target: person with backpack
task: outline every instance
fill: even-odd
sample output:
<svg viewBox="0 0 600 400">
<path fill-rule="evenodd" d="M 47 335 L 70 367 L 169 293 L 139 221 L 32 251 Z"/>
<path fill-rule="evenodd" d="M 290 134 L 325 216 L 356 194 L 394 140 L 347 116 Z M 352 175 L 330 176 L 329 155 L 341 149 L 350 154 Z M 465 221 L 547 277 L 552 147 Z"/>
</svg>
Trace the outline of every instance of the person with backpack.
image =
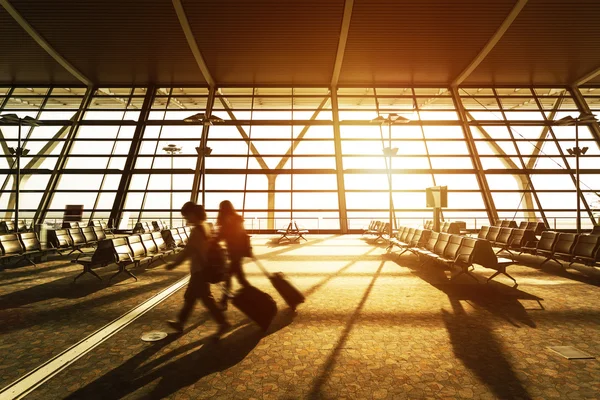
<svg viewBox="0 0 600 400">
<path fill-rule="evenodd" d="M 250 243 L 250 239 L 244 228 L 244 219 L 236 211 L 232 203 L 228 200 L 225 200 L 220 203 L 216 224 L 218 230 L 217 241 L 225 241 L 230 262 L 229 266 L 229 270 L 225 280 L 225 289 L 220 305 L 222 309 L 226 309 L 228 301 L 232 275 L 234 275 L 242 287 L 246 287 L 251 286 L 245 276 L 242 266 L 242 261 L 243 257 L 252 257 L 252 251 Z"/>
<path fill-rule="evenodd" d="M 184 249 L 177 256 L 175 260 L 167 264 L 166 269 L 171 271 L 187 259 L 191 259 L 191 276 L 184 297 L 184 304 L 178 315 L 176 320 L 167 321 L 168 325 L 178 332 L 181 332 L 195 305 L 196 300 L 200 299 L 213 318 L 220 325 L 215 335 L 218 337 L 225 333 L 230 327 L 222 311 L 217 305 L 210 289 L 210 283 L 213 279 L 214 272 L 210 263 L 209 250 L 211 235 L 209 229 L 205 226 L 206 214 L 204 207 L 193 202 L 187 202 L 182 207 L 181 214 L 192 227 L 188 242 Z"/>
</svg>

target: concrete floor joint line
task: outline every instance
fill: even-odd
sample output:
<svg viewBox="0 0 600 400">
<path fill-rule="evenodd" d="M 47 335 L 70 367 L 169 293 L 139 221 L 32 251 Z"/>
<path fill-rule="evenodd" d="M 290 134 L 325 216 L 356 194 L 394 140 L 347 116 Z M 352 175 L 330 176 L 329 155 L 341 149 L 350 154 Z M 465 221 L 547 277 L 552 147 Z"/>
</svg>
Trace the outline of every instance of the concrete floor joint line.
<svg viewBox="0 0 600 400">
<path fill-rule="evenodd" d="M 80 341 L 64 351 L 10 384 L 0 391 L 0 400 L 19 399 L 27 395 L 44 383 L 115 334 L 145 313 L 150 310 L 176 292 L 188 283 L 190 276 L 188 275 L 137 306 Z"/>
</svg>

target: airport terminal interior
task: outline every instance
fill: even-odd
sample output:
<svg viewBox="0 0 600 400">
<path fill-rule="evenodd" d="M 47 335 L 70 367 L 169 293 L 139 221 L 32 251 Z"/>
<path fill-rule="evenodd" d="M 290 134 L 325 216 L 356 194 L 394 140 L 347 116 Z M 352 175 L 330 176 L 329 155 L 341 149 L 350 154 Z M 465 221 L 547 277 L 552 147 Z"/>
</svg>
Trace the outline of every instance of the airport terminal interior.
<svg viewBox="0 0 600 400">
<path fill-rule="evenodd" d="M 600 3 L 588 0 L 405 1 L 383 0 L 273 1 L 174 0 L 77 2 L 65 0 L 0 0 L 0 399 L 600 399 L 600 30 Z M 218 325 L 200 300 L 180 333 L 166 322 L 179 313 L 190 277 L 190 260 L 170 270 L 196 231 L 180 213 L 185 202 L 201 203 L 206 211 L 205 228 L 217 236 L 222 229 L 217 217 L 222 201 L 229 200 L 242 218 L 253 252 L 241 260 L 249 284 L 272 297 L 278 311 L 265 327 L 239 303 L 244 290 L 235 276 L 229 292 L 221 280 L 209 286 L 215 298 L 230 297 L 222 311 L 231 326 L 217 336 Z M 303 303 L 293 305 L 277 283 L 283 277 L 304 296 Z"/>
</svg>

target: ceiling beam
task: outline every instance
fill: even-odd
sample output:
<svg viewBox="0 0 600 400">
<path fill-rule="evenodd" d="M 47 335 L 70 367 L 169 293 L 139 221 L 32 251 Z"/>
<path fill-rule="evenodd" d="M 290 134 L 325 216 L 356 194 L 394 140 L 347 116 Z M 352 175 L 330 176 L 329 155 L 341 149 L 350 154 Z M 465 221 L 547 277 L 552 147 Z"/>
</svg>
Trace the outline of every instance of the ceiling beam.
<svg viewBox="0 0 600 400">
<path fill-rule="evenodd" d="M 345 3 L 343 16 L 339 38 L 337 51 L 334 66 L 332 78 L 331 83 L 331 88 L 336 88 L 338 84 L 340 74 L 344 56 L 348 35 L 353 8 L 354 0 L 346 0 Z"/>
<path fill-rule="evenodd" d="M 578 87 L 584 84 L 593 79 L 599 75 L 600 75 L 600 67 L 598 67 L 598 68 L 582 77 L 576 80 L 573 85 L 576 87 Z"/>
<path fill-rule="evenodd" d="M 452 87 L 456 87 L 460 85 L 478 66 L 487 56 L 503 36 L 513 22 L 527 3 L 527 0 L 517 0 L 517 2 L 509 14 L 492 37 L 475 58 L 471 62 L 463 72 L 458 75 L 451 84 Z"/>
<path fill-rule="evenodd" d="M 187 16 L 180 0 L 172 0 L 173 5 L 189 46 L 204 78 L 211 88 L 215 88 L 215 82 L 211 75 L 207 65 L 202 55 L 188 21 Z"/>
<path fill-rule="evenodd" d="M 46 41 L 22 16 L 12 5 L 8 0 L 0 0 L 0 4 L 12 17 L 29 35 L 40 46 L 57 62 L 72 75 L 87 86 L 91 87 L 93 82 L 84 75 L 71 64 Z"/>
</svg>

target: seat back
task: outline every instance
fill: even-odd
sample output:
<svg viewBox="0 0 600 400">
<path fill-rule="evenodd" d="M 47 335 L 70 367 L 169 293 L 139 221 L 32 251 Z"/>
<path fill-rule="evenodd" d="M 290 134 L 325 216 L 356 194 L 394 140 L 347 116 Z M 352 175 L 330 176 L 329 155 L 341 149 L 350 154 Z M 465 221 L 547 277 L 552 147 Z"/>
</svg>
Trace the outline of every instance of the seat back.
<svg viewBox="0 0 600 400">
<path fill-rule="evenodd" d="M 96 249 L 92 256 L 92 263 L 106 264 L 113 263 L 117 261 L 116 255 L 113 244 L 112 240 L 108 239 L 103 240 L 99 241 Z"/>
<path fill-rule="evenodd" d="M 432 230 L 428 229 L 423 229 L 421 233 L 421 235 L 419 241 L 415 243 L 412 247 L 423 247 L 428 241 L 432 233 Z"/>
<path fill-rule="evenodd" d="M 547 230 L 547 228 L 544 222 L 537 222 L 534 228 L 535 235 L 541 235 L 541 233 Z"/>
<path fill-rule="evenodd" d="M 509 247 L 512 248 L 519 249 L 524 246 L 529 242 L 532 242 L 536 240 L 535 234 L 531 231 L 525 230 L 527 229 L 514 228 L 509 242 Z"/>
<path fill-rule="evenodd" d="M 27 224 L 25 220 L 19 220 L 18 223 L 19 228 L 19 232 L 27 231 L 31 230 L 31 228 L 27 226 Z"/>
<path fill-rule="evenodd" d="M 86 240 L 81 231 L 80 228 L 69 228 L 71 229 L 67 229 L 67 231 L 73 243 L 73 245 L 78 246 L 86 244 Z"/>
<path fill-rule="evenodd" d="M 554 248 L 558 239 L 559 234 L 557 232 L 547 231 L 542 233 L 541 237 L 537 244 L 536 249 L 546 251 L 554 251 Z M 533 233 L 533 230 L 527 230 L 525 231 Z"/>
<path fill-rule="evenodd" d="M 141 222 L 137 222 L 134 227 L 133 229 L 133 233 L 135 234 L 140 233 L 145 233 L 145 228 Z"/>
<path fill-rule="evenodd" d="M 526 221 L 521 221 L 519 224 L 518 228 L 521 229 L 526 229 L 528 224 L 528 222 Z"/>
<path fill-rule="evenodd" d="M 400 241 L 402 235 L 407 228 L 403 226 L 401 226 L 394 234 L 394 238 Z"/>
<path fill-rule="evenodd" d="M 112 243 L 115 256 L 116 262 L 130 263 L 133 256 L 132 250 L 129 246 L 126 238 L 120 237 L 122 238 L 117 238 L 109 239 Z"/>
<path fill-rule="evenodd" d="M 409 228 L 407 227 L 401 227 L 399 231 L 396 233 L 396 237 L 400 242 L 404 242 L 405 239 L 408 234 Z"/>
<path fill-rule="evenodd" d="M 6 233 L 10 233 L 15 231 L 14 221 L 0 221 L 0 228 L 2 232 Z"/>
<path fill-rule="evenodd" d="M 34 251 L 38 251 L 43 250 L 36 233 L 32 232 L 18 233 L 20 237 L 22 245 L 23 245 L 24 251 L 29 252 Z"/>
<path fill-rule="evenodd" d="M 487 235 L 489 232 L 490 227 L 488 226 L 482 226 L 480 229 L 477 237 L 480 239 L 485 239 Z"/>
<path fill-rule="evenodd" d="M 127 243 L 129 246 L 131 250 L 131 252 L 134 257 L 145 256 L 146 254 L 146 249 L 143 244 L 140 235 L 135 234 L 127 237 L 126 238 Z"/>
<path fill-rule="evenodd" d="M 155 242 L 154 241 L 151 233 L 145 233 L 140 235 L 141 240 L 147 254 L 157 253 L 158 252 L 158 248 Z"/>
<path fill-rule="evenodd" d="M 188 239 L 189 239 L 184 227 L 180 227 L 176 228 L 182 240 L 184 245 L 187 245 Z"/>
<path fill-rule="evenodd" d="M 23 253 L 25 250 L 17 234 L 5 234 L 0 236 L 0 245 L 2 249 L 3 255 L 17 255 Z"/>
<path fill-rule="evenodd" d="M 174 228 L 169 230 L 170 233 L 174 243 L 177 247 L 183 246 L 183 241 L 180 236 L 176 228 Z"/>
<path fill-rule="evenodd" d="M 153 231 L 154 230 L 148 222 L 149 221 L 143 221 L 142 224 L 144 228 L 145 232 L 145 233 L 149 233 Z"/>
<path fill-rule="evenodd" d="M 408 242 L 407 243 L 409 247 L 416 247 L 418 244 L 421 238 L 423 230 L 421 229 L 415 229 L 414 233 L 410 241 Z"/>
<path fill-rule="evenodd" d="M 448 243 L 444 250 L 443 255 L 444 258 L 454 260 L 457 255 L 463 239 L 463 237 L 459 235 L 451 235 L 449 239 Z"/>
<path fill-rule="evenodd" d="M 162 231 L 164 228 L 161 221 L 152 221 L 152 225 L 153 225 L 155 231 Z"/>
<path fill-rule="evenodd" d="M 450 226 L 450 222 L 446 221 L 445 221 L 441 224 L 440 228 L 440 232 L 442 232 L 447 233 Z"/>
<path fill-rule="evenodd" d="M 106 239 L 107 237 L 105 232 L 103 228 L 99 226 L 93 226 L 93 229 L 98 241 L 101 241 Z"/>
<path fill-rule="evenodd" d="M 409 228 L 406 235 L 404 236 L 404 240 L 401 241 L 404 243 L 410 243 L 415 233 L 415 228 Z"/>
<path fill-rule="evenodd" d="M 441 232 L 443 233 L 440 233 L 433 252 L 438 255 L 443 256 L 446 247 L 450 239 L 450 234 Z"/>
<path fill-rule="evenodd" d="M 439 238 L 440 233 L 439 232 L 431 231 L 429 238 L 424 246 L 425 249 L 431 252 L 434 252 L 435 246 Z"/>
<path fill-rule="evenodd" d="M 157 232 L 152 232 L 152 237 L 158 249 L 162 251 L 167 250 L 169 247 L 167 243 L 165 241 L 163 237 L 161 232 L 155 231 Z"/>
<path fill-rule="evenodd" d="M 62 223 L 62 227 L 63 229 L 78 228 L 80 227 L 79 223 L 77 222 L 63 221 Z"/>
<path fill-rule="evenodd" d="M 494 243 L 500 233 L 501 228 L 497 226 L 491 226 L 488 233 L 485 239 L 490 242 Z"/>
<path fill-rule="evenodd" d="M 472 262 L 487 268 L 497 269 L 498 263 L 497 255 L 495 253 L 490 242 L 487 240 L 477 240 L 473 253 Z"/>
<path fill-rule="evenodd" d="M 189 239 L 191 232 L 191 227 L 189 226 L 185 226 L 184 228 L 186 233 Z"/>
<path fill-rule="evenodd" d="M 59 229 L 57 230 L 48 230 L 47 234 L 48 242 L 55 248 L 68 248 L 73 246 L 73 242 L 66 229 Z"/>
<path fill-rule="evenodd" d="M 480 240 L 473 238 L 467 237 L 463 237 L 455 258 L 456 260 L 455 265 L 471 265 L 473 260 L 476 243 Z"/>
<path fill-rule="evenodd" d="M 558 239 L 554 248 L 554 253 L 563 254 L 571 254 L 573 248 L 576 242 L 579 235 L 575 234 L 567 233 L 561 233 L 558 235 Z"/>
<path fill-rule="evenodd" d="M 514 229 L 505 227 L 506 228 L 500 228 L 500 232 L 496 238 L 495 243 L 503 245 L 507 245 L 510 243 L 510 239 Z"/>
<path fill-rule="evenodd" d="M 81 233 L 83 236 L 87 244 L 96 243 L 98 240 L 93 227 L 89 226 L 85 227 L 81 227 Z"/>
<path fill-rule="evenodd" d="M 575 245 L 572 250 L 572 254 L 577 257 L 582 257 L 592 259 L 596 258 L 597 252 L 600 245 L 600 236 L 596 235 L 580 235 Z"/>
</svg>

